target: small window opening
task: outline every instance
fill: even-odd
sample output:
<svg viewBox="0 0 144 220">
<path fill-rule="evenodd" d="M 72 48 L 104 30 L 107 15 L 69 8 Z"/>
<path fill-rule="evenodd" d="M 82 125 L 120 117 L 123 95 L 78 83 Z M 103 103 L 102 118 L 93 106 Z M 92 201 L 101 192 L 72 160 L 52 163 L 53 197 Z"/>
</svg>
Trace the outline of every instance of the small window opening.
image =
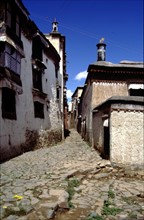
<svg viewBox="0 0 144 220">
<path fill-rule="evenodd" d="M 57 88 L 56 91 L 56 98 L 59 99 L 59 88 Z"/>
<path fill-rule="evenodd" d="M 33 38 L 32 47 L 32 58 L 35 59 L 39 59 L 41 62 L 43 60 L 42 55 L 42 44 L 40 39 L 37 35 L 37 37 Z"/>
<path fill-rule="evenodd" d="M 58 80 L 58 69 L 56 67 L 55 72 L 55 76 Z"/>
<path fill-rule="evenodd" d="M 144 89 L 130 89 L 129 92 L 130 96 L 144 96 Z"/>
<path fill-rule="evenodd" d="M 33 87 L 40 90 L 41 92 L 42 90 L 42 71 L 38 70 L 34 68 L 33 69 Z"/>
<path fill-rule="evenodd" d="M 12 90 L 8 88 L 2 88 L 2 117 L 7 119 L 16 120 L 16 104 L 15 95 L 15 91 Z"/>
<path fill-rule="evenodd" d="M 35 118 L 44 118 L 44 105 L 41 103 L 37 101 L 35 101 L 34 104 L 34 112 Z"/>
</svg>

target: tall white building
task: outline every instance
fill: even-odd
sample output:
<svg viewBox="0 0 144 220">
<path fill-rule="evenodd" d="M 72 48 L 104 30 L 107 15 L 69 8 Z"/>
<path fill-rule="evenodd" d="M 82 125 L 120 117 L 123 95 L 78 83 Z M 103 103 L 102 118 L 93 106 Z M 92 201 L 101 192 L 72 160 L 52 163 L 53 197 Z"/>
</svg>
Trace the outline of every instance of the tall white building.
<svg viewBox="0 0 144 220">
<path fill-rule="evenodd" d="M 46 38 L 50 41 L 57 51 L 60 57 L 60 69 L 59 73 L 57 77 L 58 82 L 57 89 L 59 93 L 60 97 L 60 98 L 59 102 L 61 106 L 60 106 L 63 123 L 62 125 L 62 129 L 64 132 L 64 134 L 67 129 L 68 131 L 68 107 L 66 93 L 67 89 L 66 86 L 66 82 L 68 79 L 68 75 L 66 72 L 66 41 L 65 36 L 61 35 L 58 30 L 58 23 L 55 18 L 55 20 L 52 23 L 52 32 L 48 34 L 45 34 Z"/>
<path fill-rule="evenodd" d="M 62 140 L 63 136 L 63 121 L 62 117 L 63 113 L 64 96 L 62 91 L 65 84 L 63 81 L 64 75 L 64 68 L 61 59 L 65 59 L 64 55 L 60 49 L 60 54 L 39 29 L 34 22 L 30 20 L 29 13 L 23 4 L 21 0 L 14 0 L 13 2 L 9 0 L 0 0 L 0 7 L 1 18 L 0 23 L 0 148 L 1 162 L 11 158 L 29 150 L 42 147 L 47 146 Z"/>
</svg>

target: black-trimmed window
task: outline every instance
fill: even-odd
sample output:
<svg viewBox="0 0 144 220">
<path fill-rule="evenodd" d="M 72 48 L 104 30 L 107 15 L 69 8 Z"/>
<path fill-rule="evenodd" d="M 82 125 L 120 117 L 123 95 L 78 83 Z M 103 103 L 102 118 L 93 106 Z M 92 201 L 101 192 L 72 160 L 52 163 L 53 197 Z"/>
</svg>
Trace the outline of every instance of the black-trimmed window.
<svg viewBox="0 0 144 220">
<path fill-rule="evenodd" d="M 144 89 L 130 89 L 129 91 L 129 95 L 132 96 L 143 96 L 144 98 Z"/>
<path fill-rule="evenodd" d="M 15 91 L 14 91 L 11 89 L 5 87 L 3 88 L 2 89 L 2 117 L 6 119 L 16 120 L 16 106 Z"/>
<path fill-rule="evenodd" d="M 19 52 L 13 47 L 8 44 L 5 45 L 5 50 L 4 55 L 5 59 L 4 63 L 5 61 L 5 66 L 7 67 L 14 72 L 20 75 L 21 63 L 21 57 Z"/>
<path fill-rule="evenodd" d="M 19 16 L 16 12 L 16 9 L 12 8 L 9 3 L 7 3 L 6 14 L 6 23 L 12 31 L 13 32 L 20 38 L 20 20 Z"/>
<path fill-rule="evenodd" d="M 58 80 L 58 70 L 59 70 L 56 66 L 55 68 L 55 76 Z"/>
<path fill-rule="evenodd" d="M 60 92 L 59 93 L 59 88 L 56 88 L 56 96 L 57 100 L 59 100 Z"/>
<path fill-rule="evenodd" d="M 7 25 L 11 28 L 12 18 L 12 13 L 11 8 L 9 3 L 7 3 L 6 17 L 6 21 Z"/>
<path fill-rule="evenodd" d="M 41 103 L 37 101 L 35 101 L 34 104 L 34 112 L 35 118 L 44 118 L 44 104 Z"/>
<path fill-rule="evenodd" d="M 37 36 L 33 38 L 32 45 L 32 57 L 33 59 L 37 59 L 41 61 L 42 61 L 43 57 L 42 56 L 42 43 L 39 36 Z"/>
<path fill-rule="evenodd" d="M 42 91 L 42 71 L 34 68 L 33 66 L 33 87 L 41 91 Z"/>
</svg>

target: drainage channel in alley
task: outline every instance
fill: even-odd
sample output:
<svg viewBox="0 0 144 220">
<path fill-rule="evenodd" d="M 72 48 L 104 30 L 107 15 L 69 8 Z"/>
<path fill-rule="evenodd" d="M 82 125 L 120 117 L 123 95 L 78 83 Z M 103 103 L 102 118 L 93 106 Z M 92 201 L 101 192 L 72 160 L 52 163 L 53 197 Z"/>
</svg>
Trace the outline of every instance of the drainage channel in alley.
<svg viewBox="0 0 144 220">
<path fill-rule="evenodd" d="M 69 194 L 69 205 L 70 209 L 66 210 L 62 209 L 59 209 L 54 218 L 54 220 L 116 220 L 137 220 L 144 220 L 144 196 L 143 185 L 142 183 L 144 179 L 143 174 L 139 174 L 136 172 L 126 172 L 122 169 L 113 169 L 110 167 L 105 167 L 97 170 L 86 174 L 81 173 L 77 173 L 74 177 L 70 177 L 68 181 L 68 186 L 67 191 Z"/>
</svg>

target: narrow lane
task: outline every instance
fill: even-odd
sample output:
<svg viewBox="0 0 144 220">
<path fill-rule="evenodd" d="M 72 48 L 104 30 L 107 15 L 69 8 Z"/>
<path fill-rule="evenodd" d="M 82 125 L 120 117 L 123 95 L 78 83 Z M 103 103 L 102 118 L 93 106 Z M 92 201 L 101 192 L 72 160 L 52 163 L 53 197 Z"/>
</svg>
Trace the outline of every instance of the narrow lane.
<svg viewBox="0 0 144 220">
<path fill-rule="evenodd" d="M 120 219 L 123 215 L 123 219 L 133 215 L 137 219 L 141 219 L 144 214 L 143 193 L 144 193 L 143 182 L 143 173 L 136 173 L 132 174 L 121 169 L 117 169 L 112 167 L 109 161 L 102 159 L 95 150 L 90 147 L 84 142 L 76 131 L 72 129 L 69 136 L 60 144 L 53 146 L 26 153 L 7 162 L 1 164 L 1 191 L 0 195 L 1 207 L 1 219 L 13 220 L 37 220 L 50 219 L 52 218 L 56 220 L 86 220 L 89 214 L 96 216 L 102 216 L 103 219 L 110 219 L 103 214 L 104 202 L 110 199 L 112 204 L 121 211 L 116 213 L 115 219 Z"/>
</svg>

